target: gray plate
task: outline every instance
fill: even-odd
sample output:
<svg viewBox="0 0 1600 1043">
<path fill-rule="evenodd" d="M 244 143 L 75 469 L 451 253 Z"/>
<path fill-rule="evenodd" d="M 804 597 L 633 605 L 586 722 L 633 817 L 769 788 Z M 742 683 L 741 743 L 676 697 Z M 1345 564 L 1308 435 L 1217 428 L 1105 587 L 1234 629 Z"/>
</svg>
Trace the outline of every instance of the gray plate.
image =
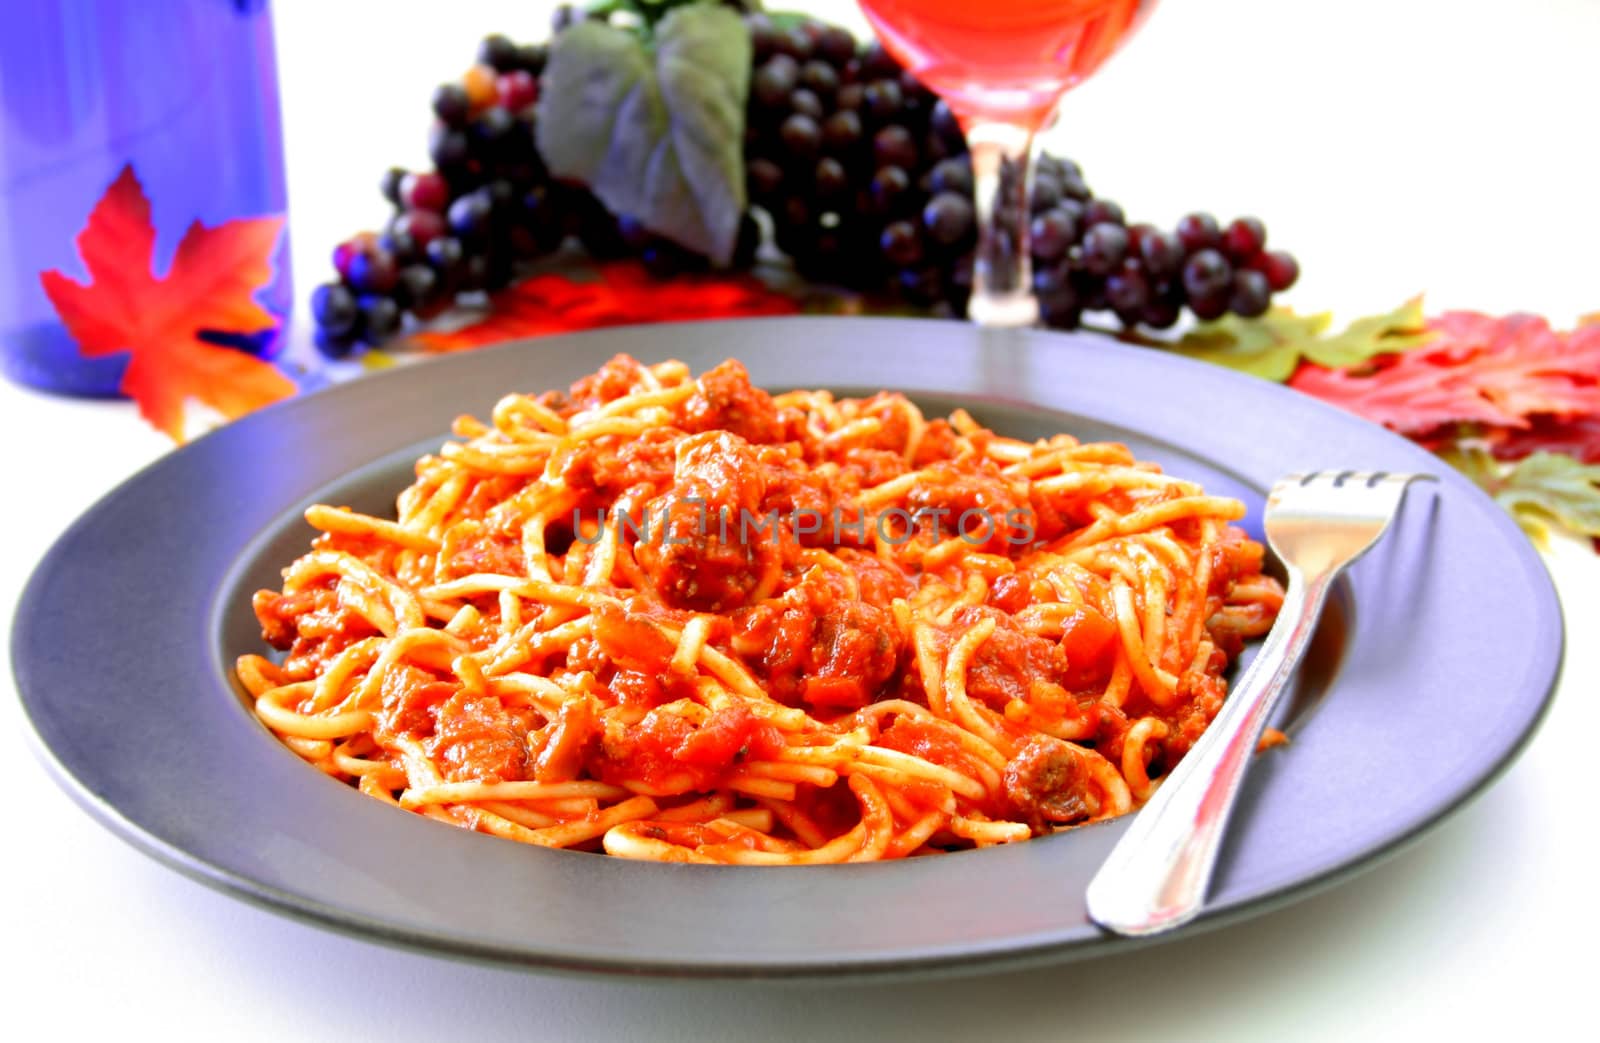
<svg viewBox="0 0 1600 1043">
<path fill-rule="evenodd" d="M 1557 677 L 1562 646 L 1560 608 L 1541 562 L 1509 519 L 1470 484 L 1407 441 L 1278 386 L 1166 355 L 1050 332 L 987 333 L 957 322 L 800 318 L 616 329 L 524 343 L 423 363 L 287 402 L 233 424 L 157 462 L 103 499 L 63 535 L 32 577 L 16 616 L 12 656 L 25 708 L 61 781 L 89 812 L 140 848 L 208 885 L 326 926 L 429 951 L 533 967 L 628 974 L 746 977 L 868 976 L 956 970 L 1094 954 L 1122 944 L 1087 922 L 1083 888 L 1124 827 L 1117 821 L 1007 847 L 887 864 L 785 868 L 658 865 L 525 847 L 400 813 L 316 773 L 266 734 L 249 713 L 228 674 L 234 655 L 261 647 L 247 597 L 307 546 L 301 508 L 322 498 L 382 512 L 409 480 L 412 457 L 439 444 L 457 413 L 484 415 L 504 392 L 561 387 L 621 350 L 650 362 L 679 357 L 698 371 L 733 355 L 767 388 L 901 389 L 935 410 L 960 404 L 1000 431 L 1030 437 L 1060 431 L 1127 442 L 1137 454 L 1252 505 L 1251 528 L 1269 483 L 1285 472 L 1330 467 L 1438 472 L 1443 482 L 1411 500 L 1387 538 L 1351 570 L 1323 626 L 1292 711 L 1291 742 L 1253 765 L 1200 928 L 1261 910 L 1370 864 L 1462 804 L 1508 764 L 1534 729 Z"/>
</svg>

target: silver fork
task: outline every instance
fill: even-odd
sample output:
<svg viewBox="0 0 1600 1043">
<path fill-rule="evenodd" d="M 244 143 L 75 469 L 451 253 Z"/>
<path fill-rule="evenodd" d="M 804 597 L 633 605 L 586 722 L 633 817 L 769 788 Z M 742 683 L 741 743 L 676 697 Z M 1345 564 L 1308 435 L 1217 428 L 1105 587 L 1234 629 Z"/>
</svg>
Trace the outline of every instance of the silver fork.
<svg viewBox="0 0 1600 1043">
<path fill-rule="evenodd" d="M 1253 750 L 1268 719 L 1305 651 L 1334 578 L 1381 537 L 1396 514 L 1411 481 L 1436 480 L 1433 475 L 1326 471 L 1286 477 L 1273 485 L 1263 519 L 1268 542 L 1287 567 L 1288 583 L 1280 613 L 1258 654 L 1203 735 L 1139 813 L 1089 885 L 1086 896 L 1090 918 L 1109 931 L 1131 936 L 1154 934 L 1185 924 L 1199 912 L 1213 871 L 1225 827 Z"/>
</svg>

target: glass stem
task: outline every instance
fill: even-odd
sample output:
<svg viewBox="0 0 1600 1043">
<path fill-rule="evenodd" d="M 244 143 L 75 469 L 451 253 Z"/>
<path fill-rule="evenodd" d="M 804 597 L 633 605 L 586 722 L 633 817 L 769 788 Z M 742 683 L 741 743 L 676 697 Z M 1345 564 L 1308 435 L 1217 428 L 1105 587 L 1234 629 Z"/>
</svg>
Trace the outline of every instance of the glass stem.
<svg viewBox="0 0 1600 1043">
<path fill-rule="evenodd" d="M 966 131 L 973 169 L 979 238 L 968 315 L 972 321 L 985 326 L 1026 326 L 1036 324 L 1040 313 L 1032 288 L 1029 236 L 1033 130 L 1026 127 L 1002 122 L 974 122 Z"/>
</svg>

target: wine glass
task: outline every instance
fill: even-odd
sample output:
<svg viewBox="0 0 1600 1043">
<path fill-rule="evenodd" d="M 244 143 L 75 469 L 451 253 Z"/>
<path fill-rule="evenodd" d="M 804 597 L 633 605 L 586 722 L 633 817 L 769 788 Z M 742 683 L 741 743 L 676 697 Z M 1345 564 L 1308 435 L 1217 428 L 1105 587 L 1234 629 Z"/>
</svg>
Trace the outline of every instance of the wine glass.
<svg viewBox="0 0 1600 1043">
<path fill-rule="evenodd" d="M 1065 91 L 1093 73 L 1126 39 L 1154 6 L 1155 0 L 859 0 L 883 46 L 929 88 L 945 98 L 967 137 L 973 168 L 979 237 L 968 315 L 976 323 L 991 326 L 1026 326 L 1039 320 L 1038 303 L 1032 291 L 1028 232 L 1033 140 Z"/>
</svg>

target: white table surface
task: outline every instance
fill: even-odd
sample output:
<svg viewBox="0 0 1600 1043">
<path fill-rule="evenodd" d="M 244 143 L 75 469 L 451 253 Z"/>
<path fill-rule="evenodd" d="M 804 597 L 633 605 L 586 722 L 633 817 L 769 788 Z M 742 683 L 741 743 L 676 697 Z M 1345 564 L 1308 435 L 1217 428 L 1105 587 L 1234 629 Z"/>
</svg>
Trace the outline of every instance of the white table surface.
<svg viewBox="0 0 1600 1043">
<path fill-rule="evenodd" d="M 77 811 L 35 762 L 6 670 L 0 670 L 0 749 L 8 830 L 0 863 L 0 1005 L 9 1038 L 223 1034 L 239 1039 L 661 1039 L 898 1037 L 1340 1039 L 1483 1034 L 1585 1020 L 1594 999 L 1590 963 L 1575 953 L 1596 930 L 1592 737 L 1600 727 L 1600 560 L 1576 542 L 1552 551 L 1571 644 L 1557 702 L 1528 751 L 1489 792 L 1402 854 L 1344 885 L 1247 923 L 1134 954 L 1024 973 L 889 987 L 700 986 L 565 979 L 464 965 L 378 947 L 301 925 L 213 893 L 140 855 Z M 1369 0 L 1311 4 L 1252 0 L 1168 1 L 1126 53 L 1069 101 L 1057 139 L 1132 216 L 1169 224 L 1189 208 L 1260 215 L 1306 271 L 1290 302 L 1355 315 L 1382 309 L 1425 289 L 1431 306 L 1540 311 L 1561 322 L 1600 308 L 1600 211 L 1592 105 L 1600 95 L 1600 4 L 1592 0 Z M 281 0 L 277 7 L 297 277 L 303 292 L 327 273 L 327 252 L 341 236 L 382 220 L 376 177 L 388 163 L 422 163 L 430 87 L 464 67 L 483 32 L 541 35 L 548 3 Z M 123 404 L 66 401 L 0 385 L 6 548 L 0 560 L 0 623 L 8 623 L 22 582 L 56 533 L 102 493 L 169 448 Z M 837 2 L 809 6 L 857 22 L 853 7 Z"/>
</svg>

